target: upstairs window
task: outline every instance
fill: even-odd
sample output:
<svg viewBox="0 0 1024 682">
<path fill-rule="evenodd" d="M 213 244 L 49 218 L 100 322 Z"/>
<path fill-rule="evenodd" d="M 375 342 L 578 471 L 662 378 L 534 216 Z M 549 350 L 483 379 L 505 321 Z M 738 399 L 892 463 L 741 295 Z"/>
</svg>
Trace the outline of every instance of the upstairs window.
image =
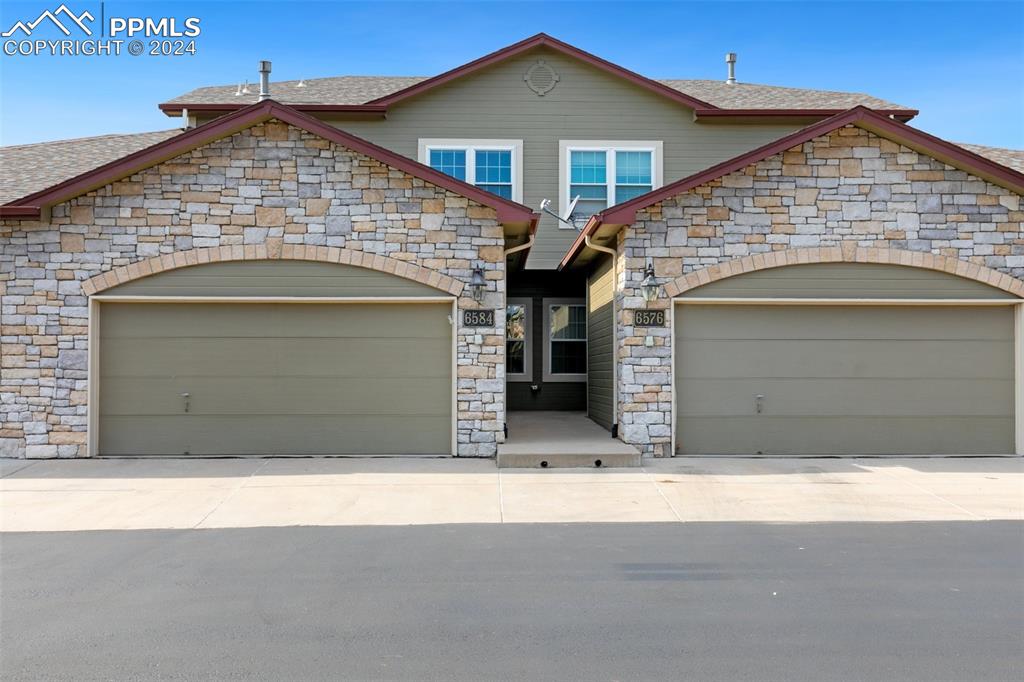
<svg viewBox="0 0 1024 682">
<path fill-rule="evenodd" d="M 509 200 L 522 202 L 522 140 L 478 140 L 426 139 L 419 142 L 419 157 L 421 162 L 437 170 Z"/>
<path fill-rule="evenodd" d="M 561 141 L 562 170 L 561 195 L 564 203 L 563 216 L 577 221 L 582 220 L 613 205 L 621 203 L 646 193 L 661 185 L 662 166 L 661 155 L 662 144 L 658 142 L 617 142 Z M 565 216 L 567 208 L 575 197 L 579 197 L 571 216 Z"/>
<path fill-rule="evenodd" d="M 599 151 L 572 150 L 570 154 L 570 184 L 569 195 L 570 199 L 578 196 L 579 200 L 574 211 L 574 215 L 589 216 L 602 210 L 608 206 L 608 188 L 607 153 Z"/>
<path fill-rule="evenodd" d="M 429 157 L 429 165 L 433 168 L 465 182 L 467 177 L 466 170 L 466 164 L 467 150 L 463 149 L 431 149 Z"/>
<path fill-rule="evenodd" d="M 652 190 L 652 160 L 653 152 L 645 151 L 615 151 L 614 155 L 615 161 L 615 204 L 621 203 Z"/>
</svg>

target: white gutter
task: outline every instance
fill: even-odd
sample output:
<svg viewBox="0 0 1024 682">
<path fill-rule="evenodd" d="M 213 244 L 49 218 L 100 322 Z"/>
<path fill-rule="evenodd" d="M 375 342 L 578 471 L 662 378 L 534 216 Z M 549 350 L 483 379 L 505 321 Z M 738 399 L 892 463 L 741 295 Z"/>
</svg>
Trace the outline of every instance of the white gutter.
<svg viewBox="0 0 1024 682">
<path fill-rule="evenodd" d="M 504 250 L 504 257 L 526 250 L 533 246 L 535 239 L 535 234 L 531 234 L 527 242 L 521 245 Z"/>
<path fill-rule="evenodd" d="M 586 246 L 596 251 L 608 254 L 612 259 L 612 289 L 613 345 L 612 351 L 613 355 L 613 420 L 612 425 L 614 434 L 618 435 L 618 378 L 617 337 L 618 325 L 616 299 L 616 286 L 618 274 L 617 267 L 617 251 L 611 248 L 593 243 L 590 235 L 585 233 L 584 237 Z"/>
<path fill-rule="evenodd" d="M 532 247 L 535 241 L 536 234 L 535 232 L 529 235 L 528 241 L 521 245 L 504 250 L 503 254 L 505 258 L 513 254 L 527 250 Z M 505 427 L 505 437 L 507 437 L 507 395 L 504 401 L 505 407 L 505 413 L 502 420 Z M 507 312 L 508 282 L 508 271 L 506 267 L 505 272 L 505 294 L 506 302 L 505 307 Z M 507 376 L 506 378 L 506 388 L 507 386 Z"/>
</svg>

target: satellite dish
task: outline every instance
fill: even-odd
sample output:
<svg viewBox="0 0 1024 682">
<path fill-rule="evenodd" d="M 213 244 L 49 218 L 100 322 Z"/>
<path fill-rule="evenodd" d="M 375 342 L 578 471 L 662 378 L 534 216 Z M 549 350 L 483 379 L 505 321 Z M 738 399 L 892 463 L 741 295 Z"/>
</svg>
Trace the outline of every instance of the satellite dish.
<svg viewBox="0 0 1024 682">
<path fill-rule="evenodd" d="M 572 199 L 562 217 L 562 220 L 566 222 L 574 222 L 571 219 L 574 210 L 581 196 L 578 195 Z"/>
<path fill-rule="evenodd" d="M 543 199 L 540 203 L 540 211 L 552 216 L 561 222 L 578 230 L 588 222 L 588 218 L 581 216 L 572 217 L 573 212 L 581 196 L 575 196 L 571 201 L 564 215 L 560 216 L 549 208 L 551 201 L 548 199 Z"/>
</svg>

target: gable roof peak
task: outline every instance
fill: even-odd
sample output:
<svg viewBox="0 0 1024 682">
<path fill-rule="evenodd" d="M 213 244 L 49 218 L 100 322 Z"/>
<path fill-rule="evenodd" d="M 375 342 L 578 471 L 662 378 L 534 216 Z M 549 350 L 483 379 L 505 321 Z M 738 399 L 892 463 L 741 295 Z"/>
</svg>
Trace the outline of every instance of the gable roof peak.
<svg viewBox="0 0 1024 682">
<path fill-rule="evenodd" d="M 896 119 L 862 105 L 857 105 L 845 111 L 815 123 L 755 149 L 629 200 L 610 207 L 592 216 L 561 261 L 559 269 L 567 267 L 583 249 L 587 238 L 593 236 L 603 224 L 618 226 L 633 224 L 637 212 L 678 194 L 692 190 L 711 181 L 737 171 L 849 125 L 854 125 L 878 136 L 894 142 L 1017 193 L 1024 193 L 1024 173 L 972 151 L 908 125 Z"/>
<path fill-rule="evenodd" d="M 624 79 L 638 86 L 668 98 L 692 109 L 717 109 L 718 107 L 613 63 L 545 33 L 538 33 L 450 70 L 369 102 L 367 105 L 388 106 L 450 82 L 542 46 L 579 60 L 607 73 Z"/>
<path fill-rule="evenodd" d="M 351 134 L 275 100 L 267 99 L 233 112 L 207 124 L 191 129 L 37 192 L 0 206 L 0 217 L 21 218 L 36 218 L 52 205 L 66 201 L 195 149 L 272 119 L 288 124 L 380 162 L 495 210 L 499 221 L 505 223 L 527 223 L 534 226 L 539 217 L 532 209 L 467 183 Z"/>
</svg>

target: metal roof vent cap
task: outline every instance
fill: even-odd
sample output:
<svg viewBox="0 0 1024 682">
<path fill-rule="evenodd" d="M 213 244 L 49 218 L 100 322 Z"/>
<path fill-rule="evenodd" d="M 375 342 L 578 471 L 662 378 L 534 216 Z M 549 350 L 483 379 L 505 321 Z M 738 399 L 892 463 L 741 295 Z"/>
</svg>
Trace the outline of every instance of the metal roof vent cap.
<svg viewBox="0 0 1024 682">
<path fill-rule="evenodd" d="M 737 58 L 737 54 L 733 52 L 728 52 L 725 57 L 725 60 L 727 64 L 727 78 L 726 83 L 732 85 L 737 83 L 735 75 L 735 69 Z"/>
<path fill-rule="evenodd" d="M 260 89 L 258 97 L 258 101 L 262 101 L 270 99 L 270 84 L 269 80 L 271 71 L 271 62 L 267 60 L 261 60 L 259 63 Z"/>
</svg>

